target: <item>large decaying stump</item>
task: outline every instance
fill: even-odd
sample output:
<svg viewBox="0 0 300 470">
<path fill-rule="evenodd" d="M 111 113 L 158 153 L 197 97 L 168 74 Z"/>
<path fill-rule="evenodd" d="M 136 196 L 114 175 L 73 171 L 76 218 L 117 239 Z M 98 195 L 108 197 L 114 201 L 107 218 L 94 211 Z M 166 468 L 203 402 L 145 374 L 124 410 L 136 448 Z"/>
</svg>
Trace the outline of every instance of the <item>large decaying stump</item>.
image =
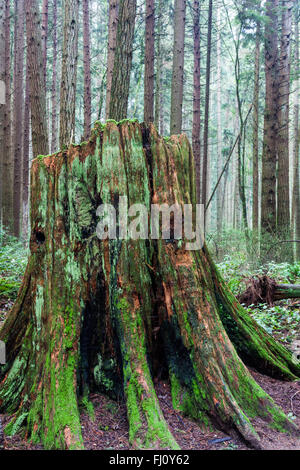
<svg viewBox="0 0 300 470">
<path fill-rule="evenodd" d="M 253 425 L 253 419 L 260 417 L 276 430 L 297 433 L 295 426 L 255 382 L 244 365 L 254 366 L 259 371 L 280 379 L 295 380 L 300 376 L 300 366 L 294 363 L 290 354 L 249 317 L 226 287 L 205 247 L 198 252 L 185 251 L 183 242 L 174 240 L 101 241 L 96 237 L 97 209 L 102 202 L 117 205 L 120 196 L 127 196 L 129 205 L 142 202 L 150 210 L 151 204 L 196 203 L 192 151 L 186 136 L 174 136 L 167 142 L 158 136 L 154 128 L 127 121 L 121 123 L 109 122 L 104 127 L 97 123 L 89 142 L 52 156 L 38 158 L 33 162 L 31 177 L 31 225 L 30 254 L 25 277 L 16 302 L 0 334 L 7 347 L 7 365 L 1 368 L 0 412 L 14 413 L 14 418 L 5 432 L 13 434 L 22 425 L 27 428 L 27 434 L 34 442 L 42 441 L 46 448 L 83 448 L 78 407 L 80 397 L 87 397 L 89 392 L 98 390 L 126 400 L 131 444 L 137 448 L 178 448 L 161 411 L 153 383 L 156 376 L 170 379 L 174 407 L 204 425 L 215 424 L 225 430 L 238 432 L 256 448 L 262 445 Z"/>
</svg>

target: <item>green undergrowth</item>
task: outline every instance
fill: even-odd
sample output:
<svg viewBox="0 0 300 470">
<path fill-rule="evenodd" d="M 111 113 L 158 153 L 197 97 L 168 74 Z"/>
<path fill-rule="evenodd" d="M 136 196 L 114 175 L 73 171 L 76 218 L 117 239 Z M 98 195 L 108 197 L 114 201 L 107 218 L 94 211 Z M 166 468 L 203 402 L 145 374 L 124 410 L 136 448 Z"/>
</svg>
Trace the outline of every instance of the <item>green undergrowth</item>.
<svg viewBox="0 0 300 470">
<path fill-rule="evenodd" d="M 246 251 L 242 247 L 237 244 L 235 253 L 233 249 L 221 259 L 217 259 L 217 267 L 234 295 L 238 295 L 245 291 L 247 286 L 247 282 L 250 278 L 262 276 L 267 276 L 274 280 L 280 284 L 300 284 L 300 262 L 292 263 L 280 263 L 270 262 L 260 266 L 254 266 Z M 281 342 L 287 347 L 292 350 L 296 341 L 300 340 L 299 324 L 300 318 L 300 301 L 295 300 L 282 300 L 271 307 L 266 304 L 251 306 L 245 310 L 255 319 L 255 321 L 277 340 Z M 221 251 L 219 246 L 219 252 Z"/>
<path fill-rule="evenodd" d="M 24 243 L 8 235 L 5 231 L 0 229 L 0 300 L 2 299 L 15 300 L 24 274 L 27 262 L 27 250 Z"/>
</svg>

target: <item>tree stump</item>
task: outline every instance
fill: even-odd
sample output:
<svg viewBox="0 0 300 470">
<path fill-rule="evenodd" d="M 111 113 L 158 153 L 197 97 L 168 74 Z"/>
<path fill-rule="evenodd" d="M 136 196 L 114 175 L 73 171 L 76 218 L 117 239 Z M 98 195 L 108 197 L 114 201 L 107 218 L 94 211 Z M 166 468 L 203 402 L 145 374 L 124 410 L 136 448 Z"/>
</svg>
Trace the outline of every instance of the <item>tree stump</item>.
<svg viewBox="0 0 300 470">
<path fill-rule="evenodd" d="M 89 141 L 52 156 L 39 157 L 33 161 L 31 173 L 31 233 L 28 265 L 17 300 L 0 333 L 0 339 L 6 343 L 7 364 L 1 368 L 0 412 L 14 413 L 14 418 L 5 431 L 12 435 L 22 426 L 26 426 L 28 437 L 50 449 L 82 449 L 83 445 L 78 407 L 80 397 L 87 397 L 89 392 L 99 390 L 115 397 L 124 397 L 127 405 L 130 441 L 134 448 L 178 449 L 177 444 L 163 416 L 154 387 L 154 378 L 159 376 L 170 380 L 174 408 L 207 426 L 212 422 L 228 432 L 237 432 L 254 447 L 263 447 L 252 421 L 258 416 L 280 431 L 298 432 L 296 427 L 254 381 L 244 364 L 252 365 L 259 371 L 281 379 L 296 380 L 300 375 L 300 367 L 292 361 L 292 355 L 252 320 L 230 292 L 218 272 L 205 246 L 199 251 L 185 251 L 180 240 L 99 240 L 96 235 L 97 207 L 103 203 L 117 204 L 120 196 L 127 196 L 129 205 L 142 203 L 150 209 L 151 204 L 195 204 L 196 199 L 192 150 L 185 135 L 171 137 L 168 142 L 159 136 L 154 127 L 127 121 L 119 123 L 108 121 L 105 127 L 97 122 Z"/>
</svg>

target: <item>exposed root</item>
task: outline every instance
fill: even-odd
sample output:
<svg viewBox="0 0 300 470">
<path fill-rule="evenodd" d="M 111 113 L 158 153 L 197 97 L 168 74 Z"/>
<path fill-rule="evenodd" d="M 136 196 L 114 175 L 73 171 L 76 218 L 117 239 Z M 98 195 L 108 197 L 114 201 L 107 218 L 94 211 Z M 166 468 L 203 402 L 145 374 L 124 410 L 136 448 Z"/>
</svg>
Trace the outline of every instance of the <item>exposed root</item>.
<svg viewBox="0 0 300 470">
<path fill-rule="evenodd" d="M 262 276 L 264 277 L 252 278 L 247 282 L 247 288 L 245 292 L 238 297 L 239 302 L 244 305 L 248 307 L 251 305 L 256 305 L 259 303 L 266 303 L 270 306 L 273 306 L 274 302 L 274 297 L 276 286 L 276 282 L 268 277 L 266 276 Z"/>
</svg>

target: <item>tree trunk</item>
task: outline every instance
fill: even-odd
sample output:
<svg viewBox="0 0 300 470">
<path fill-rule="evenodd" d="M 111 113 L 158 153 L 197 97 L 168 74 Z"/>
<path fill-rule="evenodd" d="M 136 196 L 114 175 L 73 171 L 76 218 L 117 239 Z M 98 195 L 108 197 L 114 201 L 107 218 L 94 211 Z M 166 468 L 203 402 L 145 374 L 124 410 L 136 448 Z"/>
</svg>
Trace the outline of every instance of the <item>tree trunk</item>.
<svg viewBox="0 0 300 470">
<path fill-rule="evenodd" d="M 205 208 L 206 206 L 208 194 L 208 149 L 209 127 L 209 121 L 210 99 L 210 85 L 211 63 L 211 47 L 212 25 L 212 19 L 213 5 L 212 0 L 209 0 L 208 22 L 207 43 L 206 73 L 205 103 L 204 131 L 203 140 L 203 150 L 202 173 L 202 205 L 203 203 Z"/>
<path fill-rule="evenodd" d="M 290 59 L 292 24 L 292 9 L 294 1 L 281 1 L 282 5 L 282 25 L 279 70 L 279 98 L 278 103 L 279 109 L 278 120 L 279 118 L 278 141 L 278 182 L 277 189 L 278 193 L 277 198 L 278 203 L 277 226 L 278 234 L 281 239 L 290 239 L 291 230 L 290 207 L 290 186 L 289 138 L 289 111 L 290 89 Z M 292 262 L 292 245 L 290 244 L 285 252 L 285 260 Z"/>
<path fill-rule="evenodd" d="M 162 41 L 161 37 L 162 33 L 162 17 L 163 13 L 162 4 L 162 0 L 158 0 L 157 11 L 156 46 L 156 61 L 155 100 L 155 124 L 157 129 L 162 133 L 160 126 L 160 124 L 162 113 L 161 105 L 162 93 Z"/>
<path fill-rule="evenodd" d="M 22 235 L 25 241 L 27 240 L 28 228 L 28 221 L 29 209 L 28 205 L 29 201 L 29 164 L 30 142 L 30 103 L 29 64 L 29 58 L 26 54 L 26 80 L 25 95 L 24 118 L 24 124 L 23 147 L 23 157 L 22 180 Z"/>
<path fill-rule="evenodd" d="M 182 112 L 183 98 L 184 76 L 184 57 L 185 35 L 186 9 L 186 0 L 175 0 L 174 7 L 174 33 L 173 56 L 173 70 L 172 79 L 171 102 L 171 111 L 170 134 L 180 134 L 182 130 Z"/>
<path fill-rule="evenodd" d="M 262 253 L 276 234 L 276 172 L 277 150 L 278 116 L 278 22 L 277 18 L 278 12 L 278 0 L 269 0 L 266 4 L 266 14 L 268 21 L 265 26 L 265 65 L 266 87 L 264 127 L 263 155 L 262 160 L 262 187 L 261 210 Z"/>
<path fill-rule="evenodd" d="M 290 284 L 292 285 L 277 285 L 275 291 L 274 300 L 279 301 L 277 300 L 292 299 L 300 299 L 300 285 L 296 285 Z"/>
<path fill-rule="evenodd" d="M 13 170 L 12 140 L 11 131 L 11 65 L 10 50 L 11 44 L 10 33 L 11 29 L 10 24 L 11 20 L 10 9 L 10 0 L 6 0 L 5 3 L 5 79 L 5 99 L 4 122 L 4 153 L 5 157 L 3 160 L 3 175 L 5 175 L 5 184 L 2 188 L 2 208 L 3 214 L 2 221 L 4 226 L 10 235 L 13 233 L 13 186 L 12 182 Z"/>
<path fill-rule="evenodd" d="M 1 177 L 0 184 L 0 224 L 2 225 L 3 221 L 2 202 L 3 186 L 3 181 L 2 177 L 3 173 L 4 153 L 3 154 L 5 136 L 4 129 L 5 107 L 5 4 L 3 1 L 0 6 L 0 150 L 0 173 Z"/>
<path fill-rule="evenodd" d="M 179 448 L 162 414 L 152 380 L 159 375 L 170 379 L 174 407 L 203 424 L 215 423 L 228 432 L 237 431 L 255 447 L 263 448 L 264 442 L 255 431 L 253 419 L 258 416 L 275 429 L 296 433 L 296 427 L 254 381 L 242 360 L 261 371 L 282 379 L 293 380 L 300 376 L 300 366 L 292 362 L 292 356 L 248 316 L 228 290 L 205 247 L 199 251 L 185 251 L 184 240 L 99 240 L 96 234 L 98 204 L 118 205 L 120 196 L 127 196 L 129 206 L 143 202 L 150 214 L 151 204 L 195 204 L 196 199 L 192 150 L 185 135 L 172 137 L 168 143 L 158 136 L 153 125 L 145 126 L 126 121 L 119 124 L 108 122 L 106 126 L 97 125 L 89 142 L 52 156 L 33 160 L 31 177 L 31 233 L 29 262 L 18 298 L 0 333 L 0 339 L 6 343 L 7 364 L 1 368 L 0 407 L 1 412 L 16 412 L 13 422 L 6 428 L 6 433 L 14 433 L 22 423 L 26 423 L 28 435 L 34 442 L 42 441 L 46 448 L 83 448 L 78 408 L 78 397 L 99 389 L 115 397 L 124 397 L 127 405 L 130 443 L 137 448 Z"/>
<path fill-rule="evenodd" d="M 57 143 L 58 138 L 57 121 L 57 0 L 53 0 L 53 52 L 52 75 L 51 104 L 52 117 L 51 115 L 52 122 L 51 125 L 51 152 L 55 152 L 57 149 L 58 141 Z"/>
<path fill-rule="evenodd" d="M 217 8 L 216 16 L 217 22 L 217 175 L 219 176 L 222 171 L 224 162 L 223 161 L 223 154 L 222 152 L 223 148 L 222 115 L 221 111 L 222 109 L 222 82 L 221 53 L 221 41 L 220 8 Z M 217 190 L 217 233 L 221 234 L 223 223 L 223 217 L 222 198 L 224 191 L 224 184 L 223 180 L 221 180 Z"/>
<path fill-rule="evenodd" d="M 64 32 L 62 58 L 61 88 L 60 101 L 60 136 L 59 138 L 60 148 L 67 146 L 75 139 L 75 112 L 77 73 L 78 49 L 78 42 L 79 0 L 65 0 L 64 5 Z"/>
<path fill-rule="evenodd" d="M 256 31 L 255 61 L 254 78 L 254 84 L 253 107 L 253 184 L 252 191 L 253 197 L 253 210 L 252 225 L 254 236 L 257 237 L 259 229 L 259 98 L 260 76 L 260 44 L 261 38 L 260 36 L 261 32 L 260 23 L 258 21 Z"/>
<path fill-rule="evenodd" d="M 24 75 L 23 71 L 24 63 L 24 0 L 15 1 L 15 29 L 14 36 L 15 40 L 14 51 L 15 60 L 14 67 L 14 111 L 13 126 L 14 132 L 13 136 L 14 148 L 14 165 L 13 188 L 13 209 L 14 235 L 18 238 L 20 234 L 21 210 L 21 187 L 22 169 L 23 119 L 23 97 Z"/>
<path fill-rule="evenodd" d="M 118 18 L 119 0 L 109 0 L 109 14 L 108 37 L 108 44 L 107 67 L 107 74 L 106 97 L 106 119 L 109 119 L 109 115 L 111 92 L 112 82 L 114 67 L 114 63 L 116 47 L 117 34 L 118 22 Z"/>
<path fill-rule="evenodd" d="M 299 7 L 297 6 L 295 13 L 295 66 L 296 86 L 295 100 L 294 111 L 294 135 L 293 158 L 294 162 L 293 193 L 293 198 L 292 217 L 295 236 L 295 239 L 300 239 L 300 182 L 299 178 L 300 174 L 299 167 L 299 145 L 300 141 L 299 122 L 299 92 L 300 87 L 299 72 L 299 34 L 298 17 Z M 296 261 L 300 261 L 300 244 L 296 244 Z"/>
<path fill-rule="evenodd" d="M 109 114 L 109 118 L 118 121 L 127 118 L 131 70 L 132 66 L 133 46 L 135 26 L 136 12 L 137 4 L 136 0 L 120 0 L 119 5 L 119 14 L 115 55 L 110 102 Z"/>
<path fill-rule="evenodd" d="M 91 68 L 90 45 L 90 21 L 89 4 L 89 0 L 83 0 L 82 6 L 83 10 L 83 32 L 84 50 L 83 54 L 84 70 L 84 140 L 88 140 L 91 132 L 91 115 L 92 111 L 91 96 Z"/>
<path fill-rule="evenodd" d="M 193 95 L 193 125 L 192 138 L 193 152 L 195 161 L 196 181 L 197 202 L 200 202 L 201 169 L 201 144 L 200 140 L 201 124 L 201 85 L 200 80 L 201 76 L 200 71 L 200 61 L 201 57 L 200 44 L 200 4 L 199 0 L 195 0 L 193 4 L 193 21 L 194 43 L 194 67 L 193 84 L 194 88 Z"/>
<path fill-rule="evenodd" d="M 155 0 L 146 0 L 146 16 L 145 39 L 145 66 L 144 89 L 144 121 L 149 123 L 154 121 L 154 67 L 155 45 Z"/>
<path fill-rule="evenodd" d="M 48 154 L 49 150 L 48 129 L 46 115 L 46 92 L 43 73 L 43 63 L 40 18 L 37 0 L 26 0 L 26 22 L 27 44 L 27 49 L 29 69 L 30 99 L 31 120 L 32 128 L 32 145 L 34 157 Z"/>
<path fill-rule="evenodd" d="M 42 44 L 43 66 L 43 73 L 45 89 L 46 91 L 47 79 L 47 52 L 48 30 L 48 0 L 43 0 L 42 9 Z"/>
</svg>

